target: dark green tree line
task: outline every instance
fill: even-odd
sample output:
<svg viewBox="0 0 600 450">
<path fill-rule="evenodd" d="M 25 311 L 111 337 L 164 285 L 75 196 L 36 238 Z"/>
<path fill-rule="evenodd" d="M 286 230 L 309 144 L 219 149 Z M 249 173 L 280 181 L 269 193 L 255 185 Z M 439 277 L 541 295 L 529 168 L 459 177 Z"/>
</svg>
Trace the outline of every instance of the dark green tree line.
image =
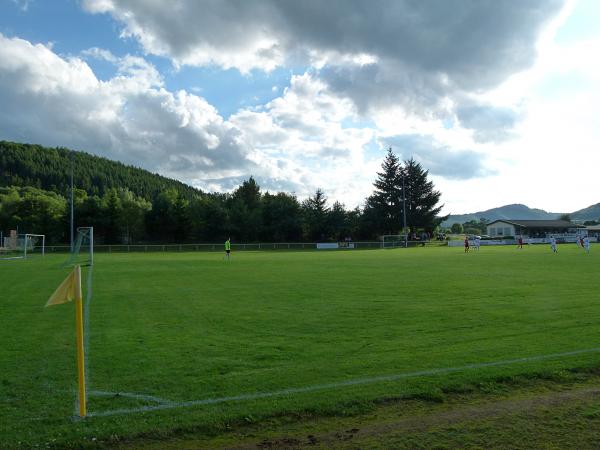
<svg viewBox="0 0 600 450">
<path fill-rule="evenodd" d="M 364 207 L 349 210 L 339 202 L 330 203 L 325 192 L 319 189 L 301 203 L 294 195 L 281 192 L 277 193 L 263 192 L 254 178 L 250 177 L 231 193 L 205 193 L 171 180 L 103 159 L 76 153 L 76 187 L 74 194 L 75 226 L 94 226 L 97 244 L 220 242 L 230 237 L 236 242 L 309 242 L 377 239 L 383 234 L 400 234 L 405 214 L 408 228 L 413 232 L 433 231 L 443 218 L 438 217 L 440 194 L 428 179 L 428 172 L 412 159 L 400 162 L 390 148 L 375 181 L 373 194 L 366 199 Z M 0 142 L 0 181 L 32 184 L 28 186 L 0 187 L 0 230 L 18 229 L 20 233 L 46 234 L 49 243 L 67 243 L 69 238 L 70 216 L 68 183 L 69 151 Z M 118 166 L 116 174 L 110 172 Z"/>
</svg>

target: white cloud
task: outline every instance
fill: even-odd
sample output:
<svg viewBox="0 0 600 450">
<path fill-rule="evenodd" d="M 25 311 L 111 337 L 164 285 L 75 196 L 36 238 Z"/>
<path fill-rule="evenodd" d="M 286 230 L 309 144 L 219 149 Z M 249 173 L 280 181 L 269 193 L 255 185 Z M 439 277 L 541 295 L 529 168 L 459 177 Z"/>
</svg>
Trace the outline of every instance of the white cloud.
<svg viewBox="0 0 600 450">
<path fill-rule="evenodd" d="M 372 115 L 383 109 L 402 107 L 406 113 L 429 119 L 456 119 L 464 127 L 472 130 L 477 141 L 501 141 L 512 137 L 511 130 L 520 117 L 519 111 L 508 105 L 498 107 L 477 99 L 482 94 L 496 87 L 512 75 L 528 69 L 535 62 L 538 36 L 568 15 L 571 6 L 563 7 L 563 0 L 535 0 L 508 3 L 491 0 L 466 3 L 458 0 L 430 3 L 405 0 L 383 0 L 371 5 L 360 0 L 346 0 L 287 2 L 268 0 L 257 2 L 179 0 L 175 3 L 135 0 L 84 0 L 83 5 L 88 12 L 109 14 L 122 25 L 122 35 L 137 40 L 146 52 L 170 58 L 175 65 L 216 65 L 226 69 L 234 67 L 245 73 L 253 69 L 269 70 L 286 65 L 307 65 L 317 69 L 317 74 L 337 96 L 349 98 L 363 115 Z"/>
<path fill-rule="evenodd" d="M 264 189 L 292 191 L 303 197 L 322 187 L 330 198 L 354 206 L 368 195 L 384 154 L 375 150 L 390 145 L 404 158 L 413 156 L 429 169 L 449 213 L 469 212 L 515 202 L 566 212 L 598 202 L 592 168 L 599 165 L 600 72 L 598 35 L 559 46 L 553 36 L 569 18 L 574 3 L 532 1 L 511 3 L 493 1 L 424 3 L 384 0 L 377 8 L 361 0 L 288 2 L 179 1 L 83 0 L 88 12 L 110 14 L 122 27 L 122 35 L 137 40 L 145 52 L 170 58 L 174 65 L 235 67 L 244 73 L 256 68 L 268 71 L 281 66 L 307 67 L 304 74 L 291 76 L 288 88 L 270 87 L 278 97 L 268 103 L 237 111 L 226 121 L 199 93 L 208 92 L 210 85 L 197 85 L 171 92 L 156 68 L 141 56 L 117 56 L 102 48 L 87 49 L 80 58 L 59 57 L 49 45 L 33 45 L 23 40 L 0 37 L 0 138 L 74 147 L 145 167 L 208 189 L 227 190 L 253 174 Z M 105 81 L 99 80 L 85 61 L 95 57 L 115 65 L 115 76 Z"/>
<path fill-rule="evenodd" d="M 262 157 L 261 164 L 272 163 L 271 171 L 280 179 L 287 177 L 294 182 L 294 192 L 302 197 L 312 195 L 318 186 L 324 188 L 329 196 L 353 206 L 361 202 L 369 192 L 373 179 L 374 170 L 366 171 L 365 166 L 372 168 L 373 162 L 365 156 L 365 148 L 374 137 L 374 130 L 349 127 L 345 128 L 340 124 L 346 119 L 356 118 L 353 104 L 332 94 L 322 82 L 308 73 L 300 76 L 293 76 L 283 95 L 265 105 L 257 111 L 242 110 L 229 119 L 240 130 L 243 141 L 256 149 L 260 149 Z"/>
<path fill-rule="evenodd" d="M 27 12 L 31 3 L 33 3 L 33 0 L 12 0 L 12 2 L 18 6 L 22 11 Z"/>
<path fill-rule="evenodd" d="M 0 113 L 0 130 L 2 138 L 82 149 L 161 172 L 186 178 L 196 172 L 227 173 L 233 165 L 242 170 L 254 167 L 246 149 L 236 143 L 236 131 L 219 116 L 215 109 L 202 98 L 182 91 L 173 93 L 164 89 L 162 79 L 154 67 L 142 58 L 130 56 L 117 58 L 104 52 L 94 52 L 114 61 L 118 68 L 117 74 L 107 82 L 98 80 L 88 65 L 79 58 L 63 59 L 43 45 L 32 45 L 27 41 L 16 38 L 10 39 L 0 35 L 0 99 L 4 107 Z"/>
<path fill-rule="evenodd" d="M 353 205 L 362 200 L 371 181 L 364 169 L 363 147 L 371 141 L 374 130 L 342 127 L 340 122 L 354 113 L 352 103 L 329 94 L 324 84 L 308 74 L 294 77 L 282 96 L 256 110 L 241 110 L 226 122 L 204 98 L 185 91 L 170 92 L 154 67 L 142 58 L 132 56 L 118 57 L 103 49 L 90 49 L 84 52 L 86 58 L 100 58 L 116 65 L 116 74 L 107 81 L 99 80 L 85 61 L 78 58 L 63 58 L 46 46 L 0 35 L 0 101 L 4 106 L 0 112 L 0 138 L 80 149 L 138 166 L 189 182 L 203 189 L 227 190 L 253 174 L 265 189 L 293 191 L 302 197 L 312 194 L 317 187 L 324 187 L 331 197 Z"/>
</svg>

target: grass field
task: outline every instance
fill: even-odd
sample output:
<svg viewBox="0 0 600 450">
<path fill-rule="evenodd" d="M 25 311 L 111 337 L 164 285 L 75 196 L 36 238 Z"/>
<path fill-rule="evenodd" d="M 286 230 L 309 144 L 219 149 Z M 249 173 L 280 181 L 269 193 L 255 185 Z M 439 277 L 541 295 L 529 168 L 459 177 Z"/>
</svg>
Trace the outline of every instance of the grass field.
<svg viewBox="0 0 600 450">
<path fill-rule="evenodd" d="M 464 255 L 462 248 L 423 248 L 390 250 L 301 252 L 237 252 L 227 264 L 219 253 L 96 254 L 93 276 L 93 297 L 90 309 L 88 361 L 89 418 L 74 421 L 76 390 L 74 311 L 72 303 L 43 309 L 44 303 L 69 270 L 61 267 L 65 255 L 25 260 L 0 261 L 0 447 L 81 445 L 191 431 L 215 435 L 240 422 L 259 422 L 268 417 L 300 417 L 304 414 L 345 415 L 368 409 L 373 402 L 391 398 L 434 398 L 439 392 L 476 383 L 493 382 L 517 375 L 535 376 L 563 369 L 600 366 L 600 297 L 596 281 L 600 264 L 600 246 L 588 254 L 572 245 L 562 245 L 556 255 L 545 245 L 518 250 L 514 247 L 485 248 Z"/>
</svg>

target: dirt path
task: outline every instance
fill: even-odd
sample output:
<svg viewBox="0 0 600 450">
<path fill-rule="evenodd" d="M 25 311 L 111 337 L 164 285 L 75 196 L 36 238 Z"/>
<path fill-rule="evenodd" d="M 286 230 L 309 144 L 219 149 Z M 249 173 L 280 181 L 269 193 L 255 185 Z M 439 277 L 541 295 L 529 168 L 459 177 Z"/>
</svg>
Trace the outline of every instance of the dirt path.
<svg viewBox="0 0 600 450">
<path fill-rule="evenodd" d="M 445 394 L 442 402 L 420 400 L 393 400 L 377 406 L 369 413 L 348 417 L 313 417 L 303 420 L 267 420 L 259 423 L 239 426 L 226 433 L 216 436 L 191 435 L 155 440 L 140 439 L 122 443 L 117 447 L 124 450 L 225 449 L 253 450 L 276 449 L 346 449 L 430 448 L 434 447 L 445 448 L 600 448 L 600 375 L 587 373 L 579 378 L 559 381 L 543 380 L 525 380 L 523 384 L 495 385 L 496 390 Z"/>
<path fill-rule="evenodd" d="M 291 435 L 259 440 L 225 448 L 241 450 L 272 449 L 323 448 L 335 448 L 344 447 L 352 441 L 361 441 L 366 440 L 370 437 L 378 437 L 405 432 L 425 432 L 432 429 L 443 428 L 458 424 L 514 415 L 519 413 L 532 412 L 536 410 L 552 408 L 569 404 L 587 402 L 594 400 L 600 400 L 600 386 L 579 388 L 560 392 L 551 392 L 526 398 L 500 400 L 467 406 L 457 406 L 447 410 L 431 412 L 419 415 L 376 423 L 357 424 L 352 428 L 345 427 L 340 429 L 306 435 L 301 437 Z"/>
</svg>

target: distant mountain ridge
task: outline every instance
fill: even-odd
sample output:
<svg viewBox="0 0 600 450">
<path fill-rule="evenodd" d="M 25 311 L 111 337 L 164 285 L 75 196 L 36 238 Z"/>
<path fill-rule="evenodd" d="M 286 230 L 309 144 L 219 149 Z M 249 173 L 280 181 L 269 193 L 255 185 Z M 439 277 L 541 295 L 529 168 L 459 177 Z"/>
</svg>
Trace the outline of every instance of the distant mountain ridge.
<svg viewBox="0 0 600 450">
<path fill-rule="evenodd" d="M 600 203 L 597 203 L 588 207 L 572 213 L 570 215 L 573 220 L 584 220 L 582 221 L 591 220 L 600 220 Z"/>
<path fill-rule="evenodd" d="M 443 227 L 450 227 L 455 223 L 461 224 L 473 220 L 478 221 L 482 218 L 488 219 L 489 221 L 514 219 L 529 220 L 550 220 L 557 219 L 564 214 L 569 214 L 572 220 L 581 221 L 600 219 L 600 203 L 599 203 L 577 211 L 568 213 L 556 213 L 550 212 L 540 209 L 531 208 L 522 204 L 512 204 L 473 213 L 458 215 L 450 215 L 447 220 L 440 225 Z"/>
</svg>

